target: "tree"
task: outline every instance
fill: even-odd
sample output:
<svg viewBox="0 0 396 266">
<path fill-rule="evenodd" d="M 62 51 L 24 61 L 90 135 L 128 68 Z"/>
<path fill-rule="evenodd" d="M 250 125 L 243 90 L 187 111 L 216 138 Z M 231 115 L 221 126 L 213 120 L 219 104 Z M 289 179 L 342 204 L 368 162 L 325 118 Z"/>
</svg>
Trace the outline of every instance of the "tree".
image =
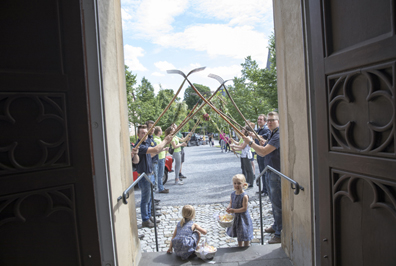
<svg viewBox="0 0 396 266">
<path fill-rule="evenodd" d="M 140 85 L 136 88 L 129 89 L 128 86 L 127 84 L 127 93 L 130 90 L 131 99 L 128 99 L 129 121 L 134 124 L 135 128 L 140 124 L 144 124 L 148 120 L 156 119 L 156 115 L 160 107 L 156 105 L 156 101 L 154 93 L 154 89 L 150 82 L 144 77 L 143 77 Z M 133 75 L 126 69 L 126 75 L 128 80 L 131 75 L 136 79 L 136 75 Z M 132 84 L 136 84 L 136 81 Z"/>
<path fill-rule="evenodd" d="M 270 68 L 259 68 L 258 63 L 249 56 L 247 57 L 242 65 L 242 77 L 240 78 L 234 77 L 234 86 L 229 86 L 227 87 L 236 104 L 246 119 L 253 121 L 255 121 L 258 115 L 263 113 L 265 114 L 278 108 L 277 91 L 276 60 L 275 45 L 274 35 L 270 37 L 269 47 L 270 55 L 269 59 L 270 63 Z M 226 99 L 226 106 L 230 113 L 236 120 L 239 124 L 244 125 L 243 119 L 232 104 L 230 100 Z"/>
<path fill-rule="evenodd" d="M 137 84 L 136 78 L 137 74 L 133 75 L 131 71 L 129 71 L 129 67 L 125 65 L 126 86 L 127 103 L 128 109 L 128 119 L 130 123 L 134 124 L 134 118 L 136 114 L 133 108 L 134 101 L 136 101 L 135 88 L 133 87 Z"/>
<path fill-rule="evenodd" d="M 203 101 L 202 100 L 196 93 L 194 89 L 190 86 L 185 90 L 184 95 L 184 100 L 186 103 L 189 109 L 192 109 L 194 105 L 198 102 L 200 103 Z M 198 91 L 206 98 L 210 96 L 211 94 L 210 88 L 206 86 L 199 84 L 197 84 L 193 83 L 193 84 Z"/>
<path fill-rule="evenodd" d="M 269 59 L 270 63 L 270 68 L 260 69 L 257 64 L 256 61 L 252 60 L 250 56 L 246 59 L 244 64 L 242 64 L 243 68 L 242 73 L 243 77 L 247 80 L 249 80 L 248 85 L 251 89 L 255 91 L 260 95 L 262 99 L 261 103 L 265 106 L 265 112 L 268 112 L 278 108 L 277 88 L 276 58 L 275 41 L 273 33 L 270 37 L 268 49 L 269 49 L 270 55 Z"/>
</svg>

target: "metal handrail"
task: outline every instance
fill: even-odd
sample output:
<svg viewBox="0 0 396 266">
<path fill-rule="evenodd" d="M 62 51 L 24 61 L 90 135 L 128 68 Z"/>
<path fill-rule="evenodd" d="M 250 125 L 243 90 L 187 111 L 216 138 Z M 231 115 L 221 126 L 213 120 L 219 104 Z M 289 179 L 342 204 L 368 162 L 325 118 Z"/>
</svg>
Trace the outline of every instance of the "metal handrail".
<svg viewBox="0 0 396 266">
<path fill-rule="evenodd" d="M 296 191 L 294 191 L 294 194 L 297 195 L 299 194 L 300 190 L 304 191 L 304 187 L 302 187 L 299 183 L 283 174 L 272 167 L 268 165 L 267 165 L 257 178 L 259 179 L 259 190 L 260 216 L 261 237 L 261 243 L 263 246 L 264 242 L 264 234 L 262 216 L 262 201 L 261 190 L 262 192 L 261 183 L 261 178 L 267 171 L 271 171 L 278 175 L 282 177 L 291 183 L 291 188 Z"/>
<path fill-rule="evenodd" d="M 154 192 L 153 194 L 154 185 L 146 173 L 142 173 L 126 190 L 122 193 L 122 195 L 117 198 L 117 202 L 120 202 L 118 201 L 122 200 L 124 204 L 128 204 L 127 198 L 128 200 L 129 196 L 129 193 L 143 177 L 150 183 L 151 190 L 152 210 L 154 219 L 154 229 L 155 233 L 156 249 L 157 253 L 159 251 L 158 242 L 157 226 L 156 219 L 155 211 Z"/>
<path fill-rule="evenodd" d="M 261 176 L 266 172 L 269 170 L 277 174 L 277 175 L 282 177 L 291 183 L 291 188 L 296 191 L 294 191 L 294 194 L 297 195 L 299 194 L 300 190 L 304 191 L 304 187 L 302 187 L 299 183 L 285 175 L 278 171 L 272 167 L 268 165 L 267 165 L 263 171 L 260 175 Z M 293 186 L 294 184 L 294 188 Z"/>
</svg>

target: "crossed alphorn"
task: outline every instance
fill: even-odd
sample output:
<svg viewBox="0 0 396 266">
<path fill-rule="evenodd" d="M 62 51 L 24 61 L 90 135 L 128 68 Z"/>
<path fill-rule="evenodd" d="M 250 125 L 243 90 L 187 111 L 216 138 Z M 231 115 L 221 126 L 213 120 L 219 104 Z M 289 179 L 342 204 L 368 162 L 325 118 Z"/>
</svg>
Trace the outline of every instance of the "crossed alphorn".
<svg viewBox="0 0 396 266">
<path fill-rule="evenodd" d="M 137 144 L 135 147 L 135 148 L 139 148 L 139 147 L 143 141 L 147 136 L 152 129 L 154 128 L 161 118 L 169 108 L 176 98 L 177 96 L 180 92 L 185 82 L 190 74 L 204 70 L 207 67 L 200 67 L 202 68 L 197 68 L 190 71 L 187 75 L 187 76 L 183 74 L 185 78 L 185 79 L 172 99 L 167 106 L 163 111 L 161 114 L 147 132 L 144 136 Z M 190 83 L 189 80 L 188 82 Z"/>
<path fill-rule="evenodd" d="M 201 95 L 201 94 L 189 80 L 188 77 L 182 71 L 178 70 L 168 70 L 167 73 L 172 74 L 179 74 L 183 76 L 184 78 L 190 85 L 200 98 L 208 105 L 217 113 L 222 117 L 224 121 L 225 121 L 237 132 L 242 136 L 243 135 L 241 131 L 228 120 L 217 108 Z M 224 83 L 227 81 L 220 82 L 221 84 L 219 88 L 221 88 L 223 85 L 225 88 Z M 210 99 L 216 94 L 214 93 L 211 97 Z M 204 106 L 204 104 L 202 104 L 200 108 Z"/>
<path fill-rule="evenodd" d="M 221 83 L 227 95 L 236 109 L 243 119 L 252 132 L 255 134 L 256 138 L 260 140 L 259 136 L 258 135 L 254 129 L 252 128 L 250 124 L 243 115 L 242 113 L 234 101 L 230 94 L 228 90 L 224 85 L 224 83 L 223 79 L 219 76 L 213 74 L 209 74 L 208 76 L 217 80 Z"/>
<path fill-rule="evenodd" d="M 195 87 L 188 79 L 188 75 L 187 77 L 182 71 L 178 70 L 167 70 L 167 73 L 170 74 L 179 74 L 183 76 L 185 78 L 183 82 L 187 81 L 190 85 L 195 91 L 200 98 L 204 101 L 196 111 L 188 117 L 185 117 L 187 118 L 183 120 L 182 124 L 180 124 L 177 131 L 174 132 L 176 132 L 178 131 L 192 118 L 207 104 L 208 104 L 212 107 L 213 106 L 210 102 L 210 101 L 216 94 L 220 89 L 228 80 L 222 82 L 221 84 L 213 94 L 207 99 L 205 99 Z M 184 121 L 184 125 L 183 123 Z"/>
</svg>

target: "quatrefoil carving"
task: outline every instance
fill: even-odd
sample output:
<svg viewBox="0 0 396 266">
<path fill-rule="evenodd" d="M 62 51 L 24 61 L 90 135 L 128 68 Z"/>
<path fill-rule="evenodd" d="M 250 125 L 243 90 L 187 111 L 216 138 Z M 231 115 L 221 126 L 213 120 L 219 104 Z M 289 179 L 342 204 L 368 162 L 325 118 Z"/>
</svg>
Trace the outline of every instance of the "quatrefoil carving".
<svg viewBox="0 0 396 266">
<path fill-rule="evenodd" d="M 0 141 L 0 173 L 6 173 L 16 171 L 32 170 L 45 167 L 56 167 L 68 165 L 67 126 L 64 99 L 63 95 L 47 95 L 25 94 L 16 95 L 2 94 L 0 97 L 0 123 L 2 139 Z"/>
<path fill-rule="evenodd" d="M 63 187 L 51 190 L 36 191 L 0 199 L 0 227 L 5 224 L 18 222 L 16 223 L 26 222 L 27 216 L 31 215 L 36 216 L 43 216 L 47 218 L 57 212 L 65 212 L 74 217 L 74 192 L 73 187 L 68 187 Z M 44 201 L 34 199 L 38 197 Z M 26 206 L 34 206 L 34 207 L 27 208 Z M 26 205 L 25 208 L 20 206 Z"/>
<path fill-rule="evenodd" d="M 373 155 L 382 154 L 394 155 L 394 122 L 395 118 L 394 87 L 392 73 L 389 69 L 367 69 L 353 72 L 337 76 L 329 77 L 329 115 L 331 142 L 330 146 L 332 150 L 343 151 Z"/>
<path fill-rule="evenodd" d="M 355 175 L 347 173 L 338 173 L 334 170 L 335 175 L 339 175 L 339 177 L 333 186 L 334 196 L 333 201 L 335 202 L 344 196 L 354 203 L 360 201 L 358 190 L 356 185 L 359 180 L 362 180 L 368 183 L 372 190 L 373 194 L 373 198 L 369 208 L 374 209 L 378 208 L 386 210 L 390 212 L 396 220 L 396 199 L 395 195 L 396 187 L 392 183 L 384 181 L 377 180 L 377 179 L 364 176 Z M 342 188 L 345 183 L 345 189 Z"/>
</svg>

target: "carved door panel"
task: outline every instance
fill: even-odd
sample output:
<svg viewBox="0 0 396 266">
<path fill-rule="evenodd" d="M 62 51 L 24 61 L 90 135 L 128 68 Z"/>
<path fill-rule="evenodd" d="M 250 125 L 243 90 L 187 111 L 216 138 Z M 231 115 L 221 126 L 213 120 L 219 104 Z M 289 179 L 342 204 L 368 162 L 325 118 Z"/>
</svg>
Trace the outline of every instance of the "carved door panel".
<svg viewBox="0 0 396 266">
<path fill-rule="evenodd" d="M 309 0 L 307 10 L 309 22 L 308 26 L 311 67 L 311 93 L 313 101 L 313 124 L 316 195 L 316 207 L 319 224 L 317 239 L 319 250 L 318 254 L 320 265 L 396 265 L 396 175 L 395 126 L 396 104 L 395 100 L 396 66 L 395 4 L 393 0 L 376 1 L 368 0 L 341 0 L 323 1 Z"/>
<path fill-rule="evenodd" d="M 81 24 L 80 3 L 76 0 L 41 0 L 37 1 L 5 0 L 0 2 L 0 106 L 0 265 L 100 265 L 100 259 L 93 185 L 93 178 L 88 114 Z"/>
</svg>

